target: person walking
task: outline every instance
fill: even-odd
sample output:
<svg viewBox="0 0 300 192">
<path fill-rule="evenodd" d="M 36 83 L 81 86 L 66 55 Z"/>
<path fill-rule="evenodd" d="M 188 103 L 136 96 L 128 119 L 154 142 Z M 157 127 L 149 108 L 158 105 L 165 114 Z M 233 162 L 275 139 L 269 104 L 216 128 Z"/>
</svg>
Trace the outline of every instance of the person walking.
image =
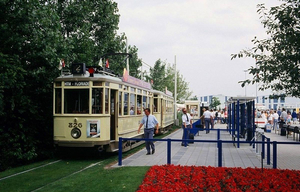
<svg viewBox="0 0 300 192">
<path fill-rule="evenodd" d="M 278 130 L 279 132 L 279 128 L 278 121 L 279 116 L 277 112 L 278 111 L 274 111 L 273 116 L 272 114 L 273 122 L 273 130 L 275 130 L 275 134 Z"/>
<path fill-rule="evenodd" d="M 154 131 L 155 128 L 155 133 L 158 134 L 158 130 L 159 126 L 158 122 L 155 116 L 150 114 L 150 109 L 148 108 L 144 109 L 145 115 L 142 119 L 138 129 L 138 133 L 140 133 L 141 127 L 144 126 L 144 135 L 145 139 L 153 139 L 153 135 Z M 145 155 L 150 155 L 150 146 L 152 150 L 152 154 L 156 153 L 155 152 L 155 146 L 153 142 L 154 141 L 146 141 L 146 146 L 147 154 Z"/>
<path fill-rule="evenodd" d="M 206 110 L 200 118 L 204 117 L 206 130 L 206 134 L 209 133 L 209 124 L 211 124 L 212 118 L 213 120 L 211 112 L 208 110 Z"/>
<path fill-rule="evenodd" d="M 186 108 L 183 108 L 182 111 L 183 112 L 182 119 L 182 128 L 183 132 L 182 139 L 188 139 L 189 134 L 190 132 L 189 127 L 190 129 L 192 124 L 191 115 L 188 113 L 187 112 Z M 188 144 L 187 143 L 182 141 L 181 147 L 182 146 L 188 146 Z"/>
<path fill-rule="evenodd" d="M 288 117 L 286 110 L 285 112 L 285 108 L 282 108 L 282 113 L 281 111 L 280 119 L 284 121 L 285 123 L 287 119 L 287 115 Z"/>
<path fill-rule="evenodd" d="M 296 124 L 297 118 L 297 114 L 295 109 L 293 109 L 292 116 L 293 125 L 294 124 Z"/>
</svg>

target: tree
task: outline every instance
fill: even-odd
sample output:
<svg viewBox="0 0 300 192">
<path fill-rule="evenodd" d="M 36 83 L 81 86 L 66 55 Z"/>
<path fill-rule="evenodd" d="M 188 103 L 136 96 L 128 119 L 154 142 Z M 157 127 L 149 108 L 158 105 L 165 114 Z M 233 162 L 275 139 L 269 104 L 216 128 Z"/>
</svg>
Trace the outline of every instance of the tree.
<svg viewBox="0 0 300 192">
<path fill-rule="evenodd" d="M 189 99 L 190 100 L 198 100 L 198 98 L 195 94 L 195 96 Z"/>
<path fill-rule="evenodd" d="M 252 41 L 255 47 L 241 51 L 237 54 L 233 54 L 231 58 L 251 57 L 256 59 L 256 67 L 252 66 L 249 70 L 249 73 L 253 75 L 253 79 L 249 80 L 241 81 L 243 87 L 244 85 L 250 83 L 254 84 L 259 82 L 263 84 L 258 89 L 263 90 L 270 89 L 277 93 L 280 92 L 292 96 L 299 97 L 300 93 L 300 72 L 299 74 L 300 66 L 300 24 L 299 26 L 300 18 L 300 11 L 299 0 L 282 0 L 284 3 L 278 6 L 272 7 L 269 10 L 265 8 L 264 4 L 258 4 L 258 12 L 260 16 L 261 22 L 266 29 L 266 33 L 270 36 L 266 39 L 259 40 L 256 36 Z"/>
<path fill-rule="evenodd" d="M 0 77 L 0 106 L 0 149 L 0 171 L 9 166 L 28 161 L 38 157 L 41 158 L 48 153 L 46 147 L 51 148 L 52 144 L 52 107 L 49 101 L 52 101 L 52 80 L 58 73 L 57 65 L 58 63 L 58 54 L 63 47 L 63 41 L 60 31 L 59 17 L 56 13 L 56 6 L 50 2 L 47 4 L 43 1 L 34 0 L 28 1 L 0 1 L 0 29 L 1 35 L 0 40 L 1 44 L 0 51 L 1 72 Z"/>
<path fill-rule="evenodd" d="M 19 1 L 1 0 L 0 5 L 0 43 L 0 120 L 0 171 L 10 166 L 45 157 L 53 151 L 53 111 L 52 107 L 53 93 L 53 81 L 60 73 L 57 68 L 59 60 L 63 58 L 68 66 L 73 62 L 83 62 L 90 66 L 98 64 L 101 55 L 112 52 L 126 52 L 124 43 L 125 35 L 116 35 L 119 19 L 117 4 L 110 0 L 73 1 L 65 0 L 35 0 Z M 133 65 L 138 67 L 139 61 L 137 54 L 138 49 L 134 46 L 129 46 L 129 52 L 133 54 Z M 125 58 L 118 58 L 117 63 Z"/>
<path fill-rule="evenodd" d="M 190 92 L 188 84 L 189 85 L 185 80 L 183 76 L 178 72 L 180 71 L 176 71 L 177 75 L 177 103 L 182 103 L 189 98 L 192 94 L 191 90 Z M 175 74 L 174 72 L 175 66 L 168 64 L 166 70 L 166 76 L 164 81 L 165 85 L 168 89 L 170 91 L 173 93 L 175 93 L 175 88 L 174 90 L 175 85 L 175 81 L 174 83 L 175 78 Z"/>
<path fill-rule="evenodd" d="M 166 64 L 159 59 L 155 62 L 155 64 L 153 68 L 150 68 L 150 75 L 146 77 L 146 79 L 151 81 L 152 79 L 153 83 L 152 88 L 156 90 L 158 90 L 164 92 L 166 84 L 164 83 L 165 79 L 165 74 L 166 76 L 165 68 Z"/>
<path fill-rule="evenodd" d="M 210 105 L 210 108 L 216 109 L 217 107 L 217 105 L 218 107 L 221 103 L 219 99 L 220 98 L 214 97 L 212 97 L 211 101 L 209 107 Z"/>
</svg>

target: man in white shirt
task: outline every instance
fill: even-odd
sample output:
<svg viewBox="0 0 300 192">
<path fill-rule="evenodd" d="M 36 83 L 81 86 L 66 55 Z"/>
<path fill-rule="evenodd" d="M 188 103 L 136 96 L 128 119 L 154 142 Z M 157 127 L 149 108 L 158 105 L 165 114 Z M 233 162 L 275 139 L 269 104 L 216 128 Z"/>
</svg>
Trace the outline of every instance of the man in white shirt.
<svg viewBox="0 0 300 192">
<path fill-rule="evenodd" d="M 206 130 L 206 134 L 209 133 L 209 126 L 211 123 L 212 119 L 212 115 L 210 111 L 209 110 L 205 110 L 205 111 L 201 117 L 200 116 L 200 120 L 203 116 L 204 117 Z"/>
<path fill-rule="evenodd" d="M 287 119 L 287 112 L 285 111 L 285 107 L 284 109 L 283 107 L 282 112 L 280 116 L 280 119 L 284 121 L 285 123 Z"/>
<path fill-rule="evenodd" d="M 186 108 L 183 108 L 182 111 L 183 112 L 182 119 L 182 124 L 183 134 L 182 139 L 188 139 L 188 138 L 190 131 L 190 130 L 186 128 L 191 128 L 192 123 L 190 114 L 188 112 L 187 114 Z M 184 146 L 185 146 L 185 144 L 183 141 L 181 145 Z M 187 144 L 186 144 L 187 146 L 189 145 Z"/>
<path fill-rule="evenodd" d="M 273 123 L 273 129 L 275 129 L 275 134 L 276 132 L 277 131 L 279 130 L 278 120 L 279 116 L 277 112 L 278 111 L 274 111 L 273 115 L 272 113 Z"/>
</svg>

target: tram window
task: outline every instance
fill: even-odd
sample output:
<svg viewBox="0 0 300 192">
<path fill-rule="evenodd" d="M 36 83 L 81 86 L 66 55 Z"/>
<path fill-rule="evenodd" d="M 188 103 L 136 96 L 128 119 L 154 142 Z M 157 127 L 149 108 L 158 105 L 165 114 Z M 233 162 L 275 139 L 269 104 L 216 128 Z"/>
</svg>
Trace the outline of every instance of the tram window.
<svg viewBox="0 0 300 192">
<path fill-rule="evenodd" d="M 147 97 L 147 102 L 148 106 L 146 107 L 150 108 L 150 99 L 151 98 Z"/>
<path fill-rule="evenodd" d="M 143 94 L 146 95 L 147 95 L 147 91 L 143 90 Z"/>
<path fill-rule="evenodd" d="M 54 84 L 58 87 L 62 86 L 61 85 L 61 82 L 57 82 Z"/>
<path fill-rule="evenodd" d="M 119 85 L 119 89 L 122 89 L 122 85 L 120 83 Z"/>
<path fill-rule="evenodd" d="M 136 114 L 135 110 L 136 102 L 136 95 L 134 94 L 130 94 L 130 115 L 135 115 Z"/>
<path fill-rule="evenodd" d="M 105 90 L 105 114 L 108 114 L 109 112 L 109 90 L 107 87 Z"/>
<path fill-rule="evenodd" d="M 142 105 L 143 109 L 142 109 L 143 111 L 146 107 L 147 109 L 147 97 L 145 96 L 143 96 L 143 104 Z"/>
<path fill-rule="evenodd" d="M 95 114 L 102 114 L 103 112 L 103 89 L 101 88 L 93 88 L 92 91 L 92 113 Z"/>
<path fill-rule="evenodd" d="M 119 115 L 122 115 L 122 102 L 123 104 L 122 99 L 122 92 L 119 92 Z"/>
<path fill-rule="evenodd" d="M 135 88 L 131 88 L 131 92 L 135 92 Z"/>
<path fill-rule="evenodd" d="M 137 113 L 139 116 L 142 112 L 142 96 L 141 95 L 137 95 Z"/>
<path fill-rule="evenodd" d="M 158 99 L 156 98 L 154 98 L 154 107 L 153 111 L 155 112 L 159 112 L 157 111 L 158 103 Z"/>
<path fill-rule="evenodd" d="M 59 88 L 60 89 L 55 89 L 55 113 L 57 114 L 61 114 L 61 106 L 62 108 L 61 101 L 62 90 Z"/>
<path fill-rule="evenodd" d="M 137 89 L 137 93 L 140 94 L 143 92 L 139 89 Z"/>
<path fill-rule="evenodd" d="M 128 93 L 124 93 L 124 115 L 128 115 L 128 109 L 129 95 Z"/>
<path fill-rule="evenodd" d="M 109 82 L 105 82 L 105 86 L 109 86 L 111 84 Z"/>
<path fill-rule="evenodd" d="M 89 89 L 65 89 L 64 92 L 64 113 L 71 114 L 78 113 L 82 114 L 86 114 L 89 113 Z"/>
</svg>

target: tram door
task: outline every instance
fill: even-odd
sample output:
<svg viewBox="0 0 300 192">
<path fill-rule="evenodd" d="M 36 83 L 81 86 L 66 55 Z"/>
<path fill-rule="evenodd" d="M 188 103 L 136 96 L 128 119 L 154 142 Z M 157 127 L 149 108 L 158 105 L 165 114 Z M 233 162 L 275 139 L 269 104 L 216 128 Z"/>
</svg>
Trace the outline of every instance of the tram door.
<svg viewBox="0 0 300 192">
<path fill-rule="evenodd" d="M 110 89 L 110 114 L 111 112 L 110 121 L 110 140 L 115 140 L 116 138 L 116 128 L 118 125 L 118 120 L 117 103 L 117 92 L 118 91 Z"/>
</svg>

